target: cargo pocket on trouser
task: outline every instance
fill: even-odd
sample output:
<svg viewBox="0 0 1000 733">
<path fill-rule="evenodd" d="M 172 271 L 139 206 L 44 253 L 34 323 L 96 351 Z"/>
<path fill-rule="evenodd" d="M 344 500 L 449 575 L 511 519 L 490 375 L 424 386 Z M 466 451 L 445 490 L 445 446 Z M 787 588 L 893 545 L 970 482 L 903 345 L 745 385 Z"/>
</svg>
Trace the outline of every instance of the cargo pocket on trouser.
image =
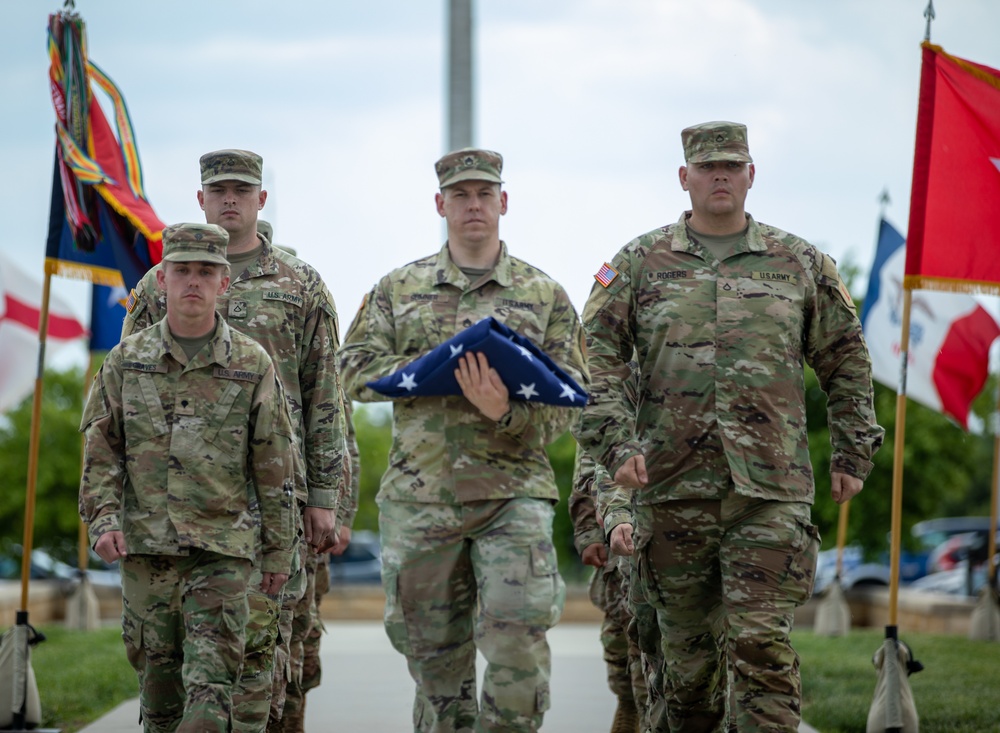
<svg viewBox="0 0 1000 733">
<path fill-rule="evenodd" d="M 232 728 L 233 710 L 233 693 L 236 688 L 244 655 L 245 630 L 248 623 L 248 605 L 245 597 L 221 598 L 215 594 L 205 594 L 199 601 L 185 600 L 186 625 L 184 677 L 187 696 L 185 729 L 204 731 L 227 731 Z M 228 712 L 224 720 L 220 720 L 220 711 Z"/>
<path fill-rule="evenodd" d="M 173 729 L 183 714 L 185 694 L 183 687 L 181 660 L 182 649 L 166 645 L 165 636 L 156 632 L 156 623 L 145 620 L 125 603 L 122 616 L 123 638 L 127 659 L 137 674 L 140 690 L 140 719 L 153 731 L 164 731 Z M 174 636 L 170 633 L 171 643 Z"/>
<path fill-rule="evenodd" d="M 556 554 L 551 542 L 544 538 L 529 545 L 504 545 L 491 551 L 489 559 L 483 558 L 477 568 L 481 581 L 480 616 L 477 631 L 477 645 L 488 663 L 483 683 L 483 707 L 480 720 L 482 730 L 536 730 L 541 722 L 541 716 L 550 706 L 551 653 L 544 634 L 559 620 L 565 600 L 565 585 L 557 570 Z"/>
</svg>

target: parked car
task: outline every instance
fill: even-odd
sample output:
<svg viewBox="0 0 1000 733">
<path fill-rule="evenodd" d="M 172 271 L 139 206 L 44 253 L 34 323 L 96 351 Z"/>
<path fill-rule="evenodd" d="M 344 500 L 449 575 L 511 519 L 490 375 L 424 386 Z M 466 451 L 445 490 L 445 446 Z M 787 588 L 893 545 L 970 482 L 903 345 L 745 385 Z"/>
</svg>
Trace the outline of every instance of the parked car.
<svg viewBox="0 0 1000 733">
<path fill-rule="evenodd" d="M 365 530 L 353 532 L 351 541 L 343 555 L 337 556 L 330 555 L 329 566 L 331 584 L 366 583 L 381 583 L 381 560 L 379 538 L 377 533 Z"/>
<path fill-rule="evenodd" d="M 30 580 L 56 579 L 69 584 L 77 581 L 79 577 L 78 568 L 58 560 L 43 548 L 32 549 L 30 569 Z M 111 587 L 119 587 L 121 583 L 119 571 L 116 566 L 109 566 L 91 551 L 90 556 L 90 566 L 87 573 L 92 584 Z M 20 579 L 22 566 L 22 549 L 20 545 L 11 545 L 8 554 L 0 555 L 0 579 Z"/>
<path fill-rule="evenodd" d="M 944 541 L 932 551 L 929 562 L 929 573 L 934 573 L 953 570 L 959 567 L 968 556 L 971 548 L 974 555 L 980 555 L 978 560 L 981 564 L 985 559 L 988 538 L 985 526 L 983 531 L 968 532 L 952 536 Z M 1000 531 L 998 531 L 995 541 L 1000 545 Z"/>
<path fill-rule="evenodd" d="M 937 547 L 954 536 L 971 532 L 986 532 L 989 526 L 989 517 L 949 517 L 924 520 L 913 525 L 911 532 L 918 550 L 900 550 L 900 585 L 907 585 L 929 574 L 931 555 Z M 889 552 L 882 553 L 878 562 L 865 562 L 861 548 L 853 545 L 844 548 L 844 554 L 841 584 L 844 589 L 868 586 L 888 586 L 890 582 Z M 837 549 L 819 552 L 814 592 L 819 593 L 834 580 L 836 573 Z"/>
</svg>

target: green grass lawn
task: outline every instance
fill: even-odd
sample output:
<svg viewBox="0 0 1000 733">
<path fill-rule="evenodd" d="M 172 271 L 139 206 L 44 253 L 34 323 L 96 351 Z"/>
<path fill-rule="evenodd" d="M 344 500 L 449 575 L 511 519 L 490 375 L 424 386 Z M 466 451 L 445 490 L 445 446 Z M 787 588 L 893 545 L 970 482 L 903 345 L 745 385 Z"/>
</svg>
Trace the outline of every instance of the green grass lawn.
<svg viewBox="0 0 1000 733">
<path fill-rule="evenodd" d="M 138 687 L 135 674 L 125 656 L 119 624 L 91 632 L 73 631 L 57 626 L 49 626 L 38 629 L 48 638 L 32 650 L 32 666 L 35 672 L 42 709 L 42 727 L 62 728 L 63 733 L 73 733 L 123 702 L 138 695 Z"/>
<path fill-rule="evenodd" d="M 136 678 L 125 657 L 117 624 L 94 632 L 71 631 L 54 626 L 41 629 L 49 639 L 34 649 L 32 661 L 38 683 L 43 713 L 43 726 L 63 728 L 64 733 L 72 733 L 138 693 Z M 910 678 L 920 719 L 920 733 L 1000 733 L 1000 643 L 970 641 L 964 637 L 902 633 L 902 639 L 909 644 L 926 669 Z M 822 733 L 864 733 L 877 677 L 870 660 L 885 636 L 881 629 L 853 630 L 847 637 L 833 638 L 818 636 L 804 630 L 794 632 L 793 641 L 802 659 L 803 719 Z"/>
<path fill-rule="evenodd" d="M 909 645 L 916 659 L 923 663 L 925 669 L 910 678 L 920 724 L 920 733 L 1000 733 L 1000 643 L 972 641 L 964 637 L 900 633 L 901 640 Z M 793 642 L 800 655 L 803 690 L 803 719 L 822 733 L 864 733 L 876 683 L 876 674 L 871 659 L 885 638 L 883 629 L 851 630 L 847 636 L 836 638 L 815 635 L 810 631 L 793 632 Z"/>
</svg>

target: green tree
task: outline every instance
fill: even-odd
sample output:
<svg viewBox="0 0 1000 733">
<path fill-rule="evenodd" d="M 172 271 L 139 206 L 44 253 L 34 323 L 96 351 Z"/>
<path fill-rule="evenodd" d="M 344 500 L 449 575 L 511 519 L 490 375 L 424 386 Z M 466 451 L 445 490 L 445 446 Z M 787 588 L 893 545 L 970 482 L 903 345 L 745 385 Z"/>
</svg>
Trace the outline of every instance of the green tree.
<svg viewBox="0 0 1000 733">
<path fill-rule="evenodd" d="M 86 386 L 82 368 L 60 372 L 47 370 L 44 375 L 36 488 L 36 510 L 34 524 L 34 546 L 47 548 L 62 559 L 74 562 L 78 532 L 78 495 L 81 469 L 82 437 L 78 431 Z M 0 541 L 6 546 L 23 542 L 28 470 L 29 441 L 31 432 L 32 401 L 30 397 L 0 418 L 0 473 L 8 483 L 8 490 L 0 494 Z"/>
<path fill-rule="evenodd" d="M 902 536 L 904 547 L 909 547 L 910 529 L 915 522 L 929 518 L 959 514 L 981 513 L 983 493 L 988 507 L 989 473 L 982 469 L 989 465 L 992 452 L 991 437 L 967 433 L 943 415 L 910 400 L 907 404 L 903 471 Z M 847 543 L 859 543 L 870 558 L 888 549 L 887 537 L 891 526 L 892 481 L 896 427 L 896 393 L 876 382 L 875 401 L 877 419 L 886 431 L 885 442 L 875 457 L 873 470 L 865 483 L 864 491 L 850 502 Z M 816 481 L 816 500 L 812 516 L 824 537 L 824 547 L 835 546 L 839 509 L 830 497 L 829 463 L 831 452 L 826 416 L 826 399 L 812 371 L 808 370 L 806 379 L 809 440 Z"/>
</svg>

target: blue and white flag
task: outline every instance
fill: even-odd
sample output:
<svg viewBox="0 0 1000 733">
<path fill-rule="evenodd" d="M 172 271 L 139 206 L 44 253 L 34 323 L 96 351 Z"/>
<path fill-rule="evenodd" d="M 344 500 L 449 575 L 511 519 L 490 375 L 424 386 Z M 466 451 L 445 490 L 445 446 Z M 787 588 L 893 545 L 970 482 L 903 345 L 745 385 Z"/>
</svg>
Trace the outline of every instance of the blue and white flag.
<svg viewBox="0 0 1000 733">
<path fill-rule="evenodd" d="M 970 295 L 919 290 L 912 293 L 906 391 L 908 397 L 934 410 L 947 415 L 968 430 L 971 404 L 983 387 L 988 375 L 990 346 L 1000 333 L 1000 327 L 991 315 Z M 889 387 L 898 390 L 901 367 L 902 310 L 905 254 L 905 239 L 893 226 L 883 219 L 880 224 L 879 238 L 861 318 L 865 337 L 871 357 L 873 378 Z"/>
<path fill-rule="evenodd" d="M 367 384 L 370 388 L 389 397 L 439 396 L 463 394 L 454 375 L 460 357 L 469 352 L 483 353 L 508 389 L 510 399 L 543 403 L 568 407 L 584 407 L 588 398 L 587 393 L 545 353 L 532 342 L 493 318 L 488 316 L 394 373 Z"/>
</svg>

